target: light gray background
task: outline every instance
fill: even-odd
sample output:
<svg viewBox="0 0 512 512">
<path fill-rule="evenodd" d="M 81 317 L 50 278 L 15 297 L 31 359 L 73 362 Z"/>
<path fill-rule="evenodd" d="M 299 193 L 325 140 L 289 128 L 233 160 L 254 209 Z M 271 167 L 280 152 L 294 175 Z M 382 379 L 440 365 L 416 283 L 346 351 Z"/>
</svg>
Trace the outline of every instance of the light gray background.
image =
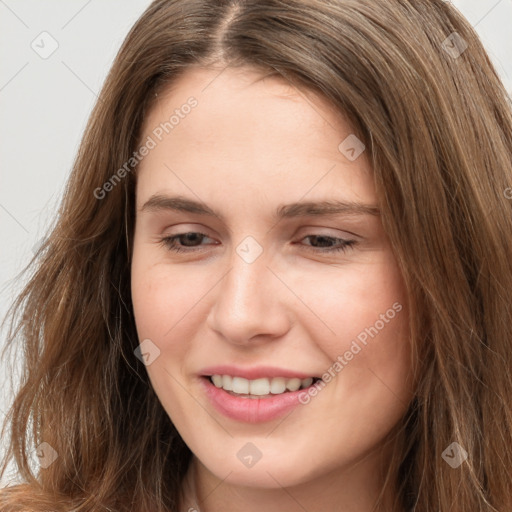
<svg viewBox="0 0 512 512">
<path fill-rule="evenodd" d="M 130 28 L 151 1 L 145 0 L 0 0 L 0 156 L 0 319 L 4 317 L 8 307 L 23 283 L 16 277 L 33 255 L 33 249 L 42 238 L 59 202 L 65 182 L 72 165 L 85 125 L 102 83 L 121 43 Z M 512 37 L 509 30 L 512 17 L 512 0 L 453 0 L 457 6 L 477 30 L 508 90 L 512 94 Z M 16 369 L 3 360 L 0 364 L 0 422 L 12 399 L 12 391 L 7 377 Z M 44 60 L 30 45 L 38 45 L 41 52 L 50 48 L 52 43 L 48 36 L 39 36 L 47 31 L 59 46 L 54 53 Z M 5 342 L 5 330 L 0 333 L 0 349 Z M 8 475 L 0 483 L 0 488 L 9 480 Z"/>
</svg>

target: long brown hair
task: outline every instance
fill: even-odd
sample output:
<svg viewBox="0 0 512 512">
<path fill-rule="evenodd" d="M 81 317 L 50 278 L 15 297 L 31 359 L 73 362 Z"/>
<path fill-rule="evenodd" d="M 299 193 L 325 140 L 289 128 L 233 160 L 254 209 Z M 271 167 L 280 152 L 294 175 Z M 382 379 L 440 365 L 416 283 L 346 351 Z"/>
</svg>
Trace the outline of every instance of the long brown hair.
<svg viewBox="0 0 512 512">
<path fill-rule="evenodd" d="M 179 488 L 191 455 L 154 393 L 144 366 L 134 354 L 138 344 L 130 296 L 130 260 L 134 222 L 135 168 L 125 166 L 139 146 L 142 123 L 158 91 L 169 86 L 192 65 L 250 66 L 322 95 L 348 120 L 370 154 L 382 218 L 407 286 L 411 314 L 410 335 L 417 386 L 415 397 L 396 431 L 396 447 L 386 483 L 398 487 L 397 507 L 424 512 L 512 511 L 512 284 L 512 201 L 506 192 L 512 187 L 512 111 L 506 91 L 472 27 L 449 2 L 433 0 L 156 0 L 150 5 L 128 35 L 110 71 L 86 129 L 55 224 L 32 265 L 30 280 L 13 306 L 7 346 L 21 343 L 24 359 L 22 380 L 3 427 L 9 431 L 9 448 L 1 473 L 13 461 L 24 484 L 8 487 L 0 493 L 1 511 L 31 510 L 80 511 L 177 510 Z M 59 459 L 35 475 L 30 468 L 30 455 L 43 441 L 55 450 Z M 467 452 L 467 459 L 457 467 L 448 464 L 444 455 L 454 443 Z"/>
</svg>

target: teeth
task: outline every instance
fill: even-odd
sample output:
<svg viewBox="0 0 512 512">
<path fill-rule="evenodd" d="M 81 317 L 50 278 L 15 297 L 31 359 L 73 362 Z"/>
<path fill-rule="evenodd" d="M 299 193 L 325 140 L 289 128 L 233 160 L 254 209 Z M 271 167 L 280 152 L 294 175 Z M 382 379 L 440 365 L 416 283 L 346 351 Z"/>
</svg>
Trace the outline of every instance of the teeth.
<svg viewBox="0 0 512 512">
<path fill-rule="evenodd" d="M 227 391 L 231 391 L 233 389 L 232 386 L 232 377 L 227 375 L 223 375 L 222 378 L 222 388 Z"/>
<path fill-rule="evenodd" d="M 241 394 L 248 394 L 249 392 L 249 382 L 247 379 L 239 377 L 233 377 L 232 380 L 232 390 L 234 393 Z M 223 380 L 225 377 L 227 376 L 223 376 Z"/>
<path fill-rule="evenodd" d="M 218 387 L 223 387 L 223 377 L 219 375 L 213 375 L 212 378 L 212 380 L 215 386 Z"/>
<path fill-rule="evenodd" d="M 286 388 L 290 391 L 295 391 L 299 389 L 301 385 L 301 379 L 297 378 L 291 378 L 293 379 L 289 379 L 286 384 Z"/>
<path fill-rule="evenodd" d="M 306 388 L 310 386 L 313 382 L 313 378 L 309 377 L 310 378 L 303 379 L 302 382 L 302 388 Z"/>
<path fill-rule="evenodd" d="M 265 395 L 269 394 L 270 390 L 270 386 L 269 379 L 265 378 L 260 378 L 252 381 L 248 381 L 250 394 L 255 395 Z"/>
<path fill-rule="evenodd" d="M 267 378 L 262 378 L 251 380 L 239 377 L 232 377 L 228 375 L 212 375 L 211 380 L 215 386 L 239 395 L 247 395 L 247 398 L 254 398 L 258 396 L 266 396 L 280 394 L 289 391 L 295 391 L 309 387 L 313 382 L 313 378 L 309 377 L 304 379 L 294 378 L 289 379 L 281 377 Z"/>
<path fill-rule="evenodd" d="M 280 394 L 286 391 L 286 379 L 284 378 L 278 377 L 272 379 L 270 385 L 270 392 L 273 394 Z"/>
</svg>

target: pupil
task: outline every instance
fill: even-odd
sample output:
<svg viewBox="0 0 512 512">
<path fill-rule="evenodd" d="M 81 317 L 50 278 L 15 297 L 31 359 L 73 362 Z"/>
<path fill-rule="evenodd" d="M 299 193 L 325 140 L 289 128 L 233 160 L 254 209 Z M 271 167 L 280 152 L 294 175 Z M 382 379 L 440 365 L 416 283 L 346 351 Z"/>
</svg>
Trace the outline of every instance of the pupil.
<svg viewBox="0 0 512 512">
<path fill-rule="evenodd" d="M 313 235 L 312 238 L 313 239 L 312 242 L 315 243 L 320 243 L 320 245 L 324 247 L 329 245 L 329 241 L 327 237 L 315 235 Z M 323 240 L 323 244 L 322 242 Z"/>
<path fill-rule="evenodd" d="M 193 243 L 195 238 L 196 240 L 197 238 L 198 233 L 188 233 L 182 236 L 186 237 L 184 238 L 185 242 L 183 245 L 188 246 L 194 245 Z M 189 242 L 192 242 L 190 245 Z"/>
</svg>

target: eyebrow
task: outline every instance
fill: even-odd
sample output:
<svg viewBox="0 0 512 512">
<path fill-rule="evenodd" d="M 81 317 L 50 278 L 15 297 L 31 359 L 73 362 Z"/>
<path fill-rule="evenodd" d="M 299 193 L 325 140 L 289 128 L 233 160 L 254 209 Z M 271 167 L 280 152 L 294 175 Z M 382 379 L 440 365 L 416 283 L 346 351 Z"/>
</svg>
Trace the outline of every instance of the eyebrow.
<svg viewBox="0 0 512 512">
<path fill-rule="evenodd" d="M 358 216 L 366 215 L 379 216 L 381 211 L 375 206 L 357 202 L 338 200 L 314 202 L 303 201 L 279 206 L 274 213 L 275 219 L 284 219 L 305 216 L 324 216 L 335 215 Z M 201 202 L 189 199 L 182 196 L 168 196 L 157 194 L 150 197 L 138 211 L 150 211 L 155 212 L 169 210 L 215 217 L 224 220 L 223 215 Z"/>
</svg>

